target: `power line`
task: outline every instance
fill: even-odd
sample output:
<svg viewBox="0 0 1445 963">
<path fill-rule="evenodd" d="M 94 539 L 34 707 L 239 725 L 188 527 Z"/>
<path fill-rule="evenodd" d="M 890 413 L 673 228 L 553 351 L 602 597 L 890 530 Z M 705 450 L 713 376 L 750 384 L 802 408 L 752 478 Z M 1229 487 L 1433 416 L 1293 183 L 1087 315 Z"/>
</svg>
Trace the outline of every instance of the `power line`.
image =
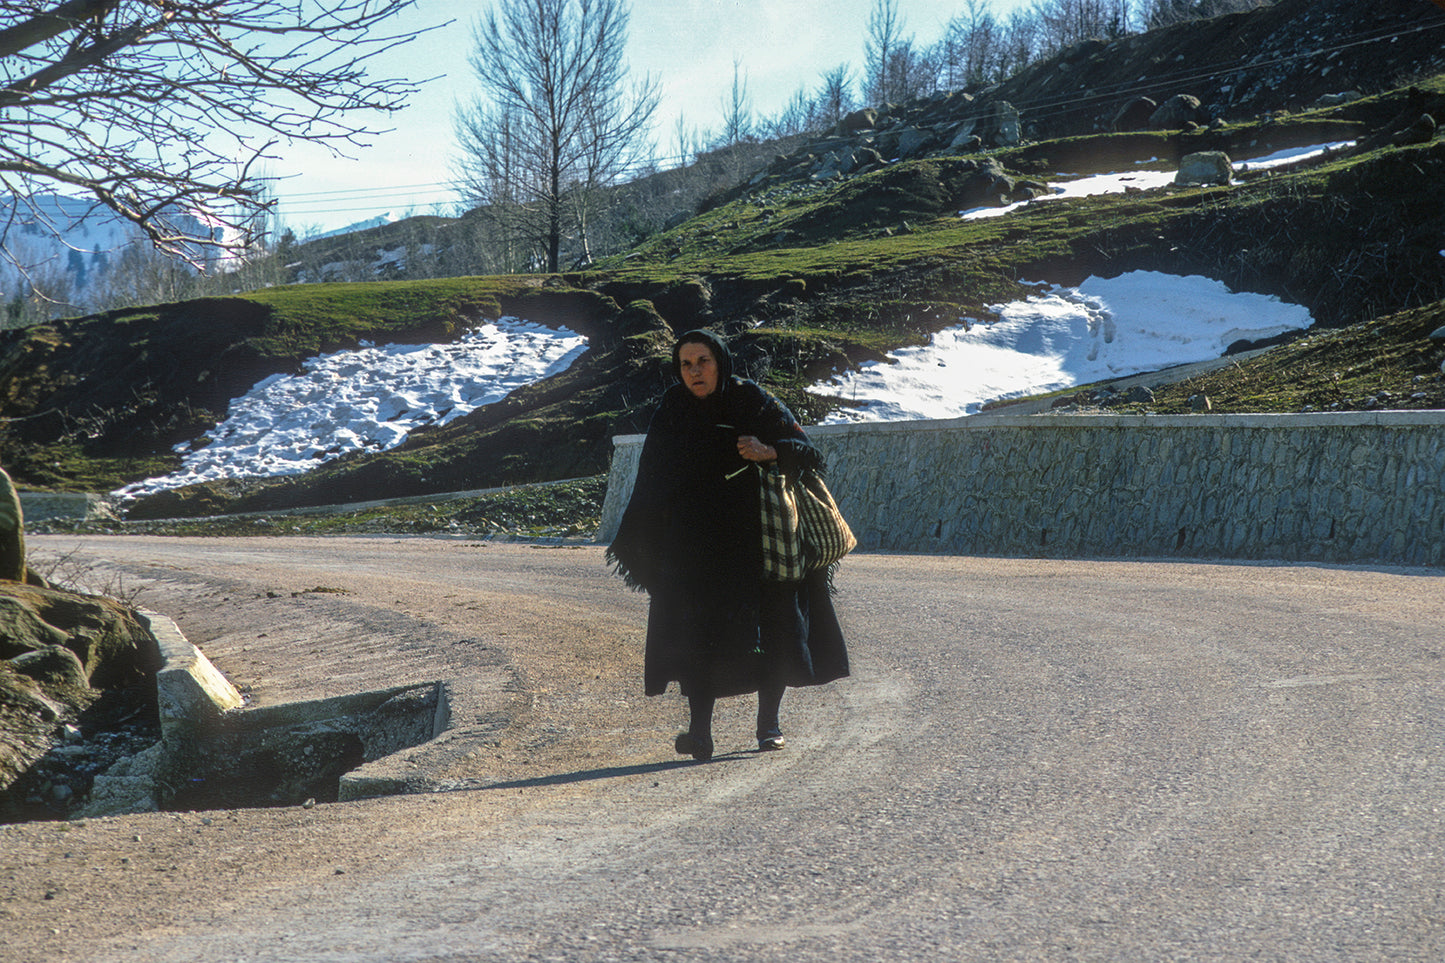
<svg viewBox="0 0 1445 963">
<path fill-rule="evenodd" d="M 294 198 L 327 197 L 340 195 L 373 193 L 381 190 L 392 191 L 419 190 L 451 189 L 456 186 L 455 182 L 431 182 L 418 184 L 402 185 L 391 185 L 384 189 L 373 187 L 292 193 L 287 196 Z"/>
</svg>

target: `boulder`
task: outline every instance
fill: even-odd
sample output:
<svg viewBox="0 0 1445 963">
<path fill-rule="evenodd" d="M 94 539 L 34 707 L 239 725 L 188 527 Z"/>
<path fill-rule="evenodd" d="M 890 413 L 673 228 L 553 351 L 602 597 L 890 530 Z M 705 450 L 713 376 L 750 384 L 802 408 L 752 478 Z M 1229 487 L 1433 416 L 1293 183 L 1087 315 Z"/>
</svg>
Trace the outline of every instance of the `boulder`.
<svg viewBox="0 0 1445 963">
<path fill-rule="evenodd" d="M 998 147 L 1018 146 L 1022 140 L 1020 111 L 1007 101 L 1000 101 L 994 104 L 989 116 L 992 135 L 984 138 L 993 146 Z"/>
<path fill-rule="evenodd" d="M 905 158 L 917 155 L 932 141 L 933 136 L 931 132 L 915 127 L 903 129 L 898 138 L 897 156 Z M 850 156 L 850 170 L 852 165 Z"/>
<path fill-rule="evenodd" d="M 972 105 L 975 99 L 972 94 L 965 91 L 958 90 L 945 93 L 941 92 L 929 99 L 927 107 L 921 114 L 923 122 L 934 125 L 947 123 Z"/>
<path fill-rule="evenodd" d="M 1150 116 L 1148 124 L 1150 128 L 1157 130 L 1170 130 L 1183 128 L 1190 123 L 1199 123 L 1201 119 L 1201 101 L 1192 95 L 1178 94 L 1169 98 Z"/>
<path fill-rule="evenodd" d="M 18 494 L 8 474 L 0 467 L 0 580 L 22 582 L 26 580 L 26 571 L 23 514 Z"/>
<path fill-rule="evenodd" d="M 1052 189 L 1044 182 L 1032 180 L 1018 180 L 1014 185 L 1008 196 L 1010 203 L 1015 203 L 1049 195 L 1053 193 Z"/>
<path fill-rule="evenodd" d="M 965 145 L 981 144 L 981 139 L 976 133 L 979 123 L 978 118 L 969 118 L 959 123 L 952 129 L 949 150 L 958 150 L 965 149 Z M 966 149 L 977 149 L 977 147 L 971 146 Z"/>
<path fill-rule="evenodd" d="M 160 664 L 160 646 L 135 611 L 110 599 L 12 582 L 0 582 L 0 817 L 13 816 L 19 803 L 17 781 L 47 757 L 66 723 L 74 720 L 99 697 L 98 688 L 121 689 L 153 682 Z M 56 797 L 51 802 L 68 805 L 69 799 Z"/>
<path fill-rule="evenodd" d="M 63 721 L 78 714 L 81 705 L 71 706 L 49 697 L 35 680 L 14 670 L 8 662 L 0 661 L 0 721 L 4 721 L 0 733 L 0 814 L 6 813 L 6 793 L 10 786 L 50 750 L 52 736 Z"/>
<path fill-rule="evenodd" d="M 872 107 L 857 110 L 847 115 L 838 123 L 836 130 L 840 133 L 852 133 L 875 128 L 878 121 L 878 112 Z"/>
<path fill-rule="evenodd" d="M 72 815 L 77 818 L 97 818 L 158 810 L 159 785 L 169 768 L 164 745 L 157 743 L 147 750 L 119 761 L 94 778 L 90 793 L 83 806 Z"/>
<path fill-rule="evenodd" d="M 1116 113 L 1111 123 L 1112 130 L 1116 132 L 1142 131 L 1148 129 L 1151 118 L 1159 107 L 1155 100 L 1141 95 L 1128 102 Z"/>
<path fill-rule="evenodd" d="M 959 153 L 971 153 L 981 151 L 983 147 L 982 139 L 975 135 L 971 135 L 965 138 L 957 139 L 950 145 L 950 149 Z"/>
<path fill-rule="evenodd" d="M 1007 204 L 1019 184 L 1006 173 L 999 161 L 993 157 L 976 162 L 974 169 L 951 183 L 950 207 L 961 211 Z"/>
<path fill-rule="evenodd" d="M 132 610 L 111 599 L 15 583 L 0 583 L 0 658 L 11 659 L 26 653 L 61 645 L 75 655 L 83 669 L 83 676 L 90 686 L 98 688 L 122 688 L 143 681 L 159 668 L 159 655 L 148 630 L 137 620 Z"/>
<path fill-rule="evenodd" d="M 818 179 L 829 179 L 839 176 L 844 176 L 854 172 L 857 165 L 858 151 L 844 148 L 823 158 L 813 172 L 813 176 Z"/>
<path fill-rule="evenodd" d="M 944 136 L 948 138 L 948 150 L 955 151 L 977 150 L 982 147 L 1002 147 L 1019 145 L 1022 138 L 1020 113 L 1014 106 L 1006 101 L 999 101 L 989 105 L 980 115 L 966 118 L 957 124 Z"/>
<path fill-rule="evenodd" d="M 15 671 L 36 680 L 46 691 L 69 688 L 76 689 L 88 689 L 88 679 L 84 668 L 75 653 L 62 645 L 52 645 L 22 653 L 9 661 Z"/>
<path fill-rule="evenodd" d="M 887 162 L 884 157 L 871 147 L 863 147 L 856 153 L 859 166 L 858 171 L 862 172 L 886 166 Z"/>
<path fill-rule="evenodd" d="M 1391 137 L 1391 143 L 1395 146 L 1406 146 L 1417 144 L 1427 143 L 1434 139 L 1438 129 L 1437 123 L 1430 114 L 1422 114 L 1415 122 L 1408 127 L 1398 131 Z"/>
<path fill-rule="evenodd" d="M 1174 183 L 1181 185 L 1227 185 L 1232 182 L 1232 168 L 1230 159 L 1227 154 L 1219 151 L 1208 151 L 1186 155 L 1181 161 Z"/>
</svg>

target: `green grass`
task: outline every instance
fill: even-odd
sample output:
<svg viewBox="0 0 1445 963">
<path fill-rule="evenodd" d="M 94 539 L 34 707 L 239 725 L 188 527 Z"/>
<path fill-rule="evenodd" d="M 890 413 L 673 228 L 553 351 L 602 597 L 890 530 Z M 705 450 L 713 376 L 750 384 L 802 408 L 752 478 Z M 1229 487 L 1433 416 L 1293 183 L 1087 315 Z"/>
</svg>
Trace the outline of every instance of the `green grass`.
<svg viewBox="0 0 1445 963">
<path fill-rule="evenodd" d="M 266 336 L 259 341 L 263 351 L 272 354 L 289 354 L 317 343 L 344 341 L 429 330 L 447 335 L 470 321 L 500 316 L 499 296 L 517 292 L 518 282 L 496 278 L 456 278 L 441 280 L 376 282 L 285 286 L 248 293 L 243 298 L 268 306 L 271 310 Z"/>
</svg>

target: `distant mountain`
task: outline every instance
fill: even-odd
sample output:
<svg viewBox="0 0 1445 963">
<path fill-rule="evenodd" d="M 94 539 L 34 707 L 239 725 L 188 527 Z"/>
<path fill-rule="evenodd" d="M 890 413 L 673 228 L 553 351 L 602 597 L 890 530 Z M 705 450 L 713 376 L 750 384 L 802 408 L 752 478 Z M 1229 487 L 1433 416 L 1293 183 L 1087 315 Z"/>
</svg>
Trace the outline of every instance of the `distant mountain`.
<svg viewBox="0 0 1445 963">
<path fill-rule="evenodd" d="M 314 235 L 306 240 L 320 240 L 372 229 L 396 223 L 402 219 L 401 215 L 389 211 L 370 218 L 355 222 L 340 228 Z"/>
<path fill-rule="evenodd" d="M 11 195 L 0 196 L 0 239 L 6 256 L 0 256 L 0 295 L 5 302 L 29 296 L 32 288 L 40 287 L 49 298 L 81 310 L 94 309 L 99 304 L 111 275 L 129 257 L 150 255 L 150 243 L 134 225 L 92 200 L 48 194 L 22 198 Z M 197 236 L 223 237 L 221 230 L 190 214 L 178 214 L 171 218 L 180 228 Z"/>
<path fill-rule="evenodd" d="M 8 300 L 21 288 L 26 276 L 36 283 L 51 283 L 63 277 L 66 290 L 83 294 L 94 287 L 123 249 L 137 240 L 140 235 L 131 225 L 88 200 L 56 196 L 22 198 L 0 196 L 0 222 L 5 248 L 13 261 L 0 261 L 0 284 Z"/>
</svg>

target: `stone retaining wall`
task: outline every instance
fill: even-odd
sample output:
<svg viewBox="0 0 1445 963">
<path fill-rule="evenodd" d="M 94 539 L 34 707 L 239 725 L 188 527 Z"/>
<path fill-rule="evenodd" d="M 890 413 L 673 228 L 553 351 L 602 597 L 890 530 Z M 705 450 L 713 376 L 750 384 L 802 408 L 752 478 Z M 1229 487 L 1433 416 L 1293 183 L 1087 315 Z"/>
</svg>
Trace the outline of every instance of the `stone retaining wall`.
<svg viewBox="0 0 1445 963">
<path fill-rule="evenodd" d="M 20 491 L 19 495 L 25 520 L 29 522 L 35 522 L 60 519 L 71 520 L 90 520 L 115 517 L 107 495 L 84 493 L 63 493 Z"/>
<path fill-rule="evenodd" d="M 1064 557 L 1179 557 L 1425 565 L 1445 565 L 1445 411 L 1325 414 L 1152 416 L 1073 415 L 970 417 L 955 420 L 815 427 L 808 432 L 829 461 L 828 482 L 864 549 L 946 554 Z M 643 435 L 617 437 L 600 537 L 610 541 L 629 495 Z"/>
</svg>

